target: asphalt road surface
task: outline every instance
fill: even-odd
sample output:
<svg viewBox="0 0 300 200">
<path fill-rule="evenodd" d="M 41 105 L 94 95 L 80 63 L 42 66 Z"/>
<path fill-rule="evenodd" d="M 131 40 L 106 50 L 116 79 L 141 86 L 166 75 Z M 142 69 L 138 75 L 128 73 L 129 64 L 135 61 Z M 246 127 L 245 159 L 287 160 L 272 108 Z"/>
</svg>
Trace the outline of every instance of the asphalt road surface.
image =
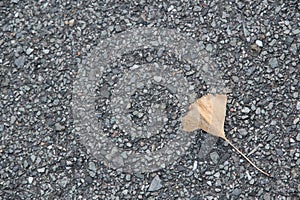
<svg viewBox="0 0 300 200">
<path fill-rule="evenodd" d="M 300 3 L 296 0 L 268 0 L 260 1 L 238 0 L 224 1 L 220 0 L 202 1 L 179 0 L 175 1 L 108 1 L 85 1 L 41 0 L 37 1 L 1 0 L 0 5 L 0 199 L 106 199 L 110 200 L 125 199 L 189 199 L 193 200 L 208 199 L 299 199 L 300 183 L 300 55 Z M 222 140 L 208 135 L 201 130 L 182 136 L 180 120 L 185 113 L 189 103 L 207 93 L 216 92 L 221 88 L 228 96 L 225 130 L 227 137 L 257 165 L 269 173 L 269 178 L 255 169 Z M 98 134 L 91 134 L 94 127 L 100 127 Z M 82 105 L 73 103 L 79 99 Z"/>
</svg>

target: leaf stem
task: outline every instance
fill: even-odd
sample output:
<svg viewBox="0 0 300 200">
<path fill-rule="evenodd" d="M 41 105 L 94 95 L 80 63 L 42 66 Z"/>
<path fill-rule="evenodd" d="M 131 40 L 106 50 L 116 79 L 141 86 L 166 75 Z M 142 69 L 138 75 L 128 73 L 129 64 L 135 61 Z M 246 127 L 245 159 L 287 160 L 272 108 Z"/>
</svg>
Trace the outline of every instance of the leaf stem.
<svg viewBox="0 0 300 200">
<path fill-rule="evenodd" d="M 245 155 L 236 147 L 225 137 L 223 139 L 229 144 L 241 155 L 254 167 L 259 171 L 267 176 L 269 176 L 271 175 L 266 172 L 262 170 L 258 167 Z"/>
</svg>

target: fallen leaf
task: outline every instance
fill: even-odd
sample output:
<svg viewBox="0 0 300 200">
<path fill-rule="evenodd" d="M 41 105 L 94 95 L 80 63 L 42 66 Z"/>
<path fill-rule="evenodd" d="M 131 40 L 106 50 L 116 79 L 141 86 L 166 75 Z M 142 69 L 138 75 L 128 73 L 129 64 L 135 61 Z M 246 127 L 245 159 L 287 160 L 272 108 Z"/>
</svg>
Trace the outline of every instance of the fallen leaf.
<svg viewBox="0 0 300 200">
<path fill-rule="evenodd" d="M 190 106 L 190 110 L 186 116 L 184 117 L 182 122 L 183 126 L 183 130 L 188 131 L 193 131 L 199 129 L 199 128 L 213 135 L 218 137 L 225 138 L 224 129 L 224 124 L 226 111 L 226 107 L 227 99 L 226 95 L 211 95 L 209 94 L 199 99 L 194 103 Z"/>
<path fill-rule="evenodd" d="M 259 168 L 246 156 L 238 149 L 226 138 L 224 130 L 224 125 L 226 112 L 227 96 L 221 94 L 213 95 L 209 94 L 204 96 L 199 99 L 194 103 L 190 105 L 189 112 L 183 117 L 182 122 L 183 130 L 189 132 L 194 131 L 198 129 L 201 129 L 208 133 L 221 138 L 225 140 L 229 144 L 239 153 L 252 165 L 259 171 L 268 176 L 270 175 Z"/>
</svg>

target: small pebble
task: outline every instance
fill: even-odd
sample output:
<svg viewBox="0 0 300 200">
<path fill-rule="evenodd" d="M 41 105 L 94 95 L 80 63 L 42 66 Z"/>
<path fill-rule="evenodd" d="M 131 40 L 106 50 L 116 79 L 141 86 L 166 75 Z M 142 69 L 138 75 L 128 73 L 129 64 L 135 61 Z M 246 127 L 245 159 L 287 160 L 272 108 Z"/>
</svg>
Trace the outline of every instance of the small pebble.
<svg viewBox="0 0 300 200">
<path fill-rule="evenodd" d="M 55 130 L 57 131 L 61 131 L 65 129 L 65 126 L 64 126 L 59 123 L 55 123 Z"/>
<path fill-rule="evenodd" d="M 219 159 L 219 156 L 217 152 L 212 152 L 211 154 L 210 152 L 210 157 L 214 164 L 217 164 Z"/>
<path fill-rule="evenodd" d="M 158 175 L 156 175 L 152 181 L 148 190 L 149 191 L 151 192 L 156 191 L 162 188 L 161 180 L 160 179 Z"/>
<path fill-rule="evenodd" d="M 278 63 L 277 58 L 271 58 L 269 61 L 269 63 L 272 68 L 276 68 L 278 65 Z"/>
<path fill-rule="evenodd" d="M 28 177 L 28 183 L 31 184 L 33 182 L 34 178 L 32 177 Z"/>
<path fill-rule="evenodd" d="M 247 107 L 244 107 L 242 110 L 242 112 L 247 114 L 248 113 L 252 110 L 251 109 Z"/>
<path fill-rule="evenodd" d="M 17 58 L 14 63 L 17 67 L 23 67 L 25 62 L 25 56 L 21 56 Z"/>
<path fill-rule="evenodd" d="M 44 167 L 42 168 L 37 169 L 38 172 L 40 173 L 44 173 L 45 172 L 45 168 Z"/>
<path fill-rule="evenodd" d="M 26 50 L 26 54 L 29 55 L 35 50 L 31 48 L 29 48 Z"/>
<path fill-rule="evenodd" d="M 74 26 L 75 20 L 73 19 L 71 19 L 68 23 L 69 26 Z"/>
<path fill-rule="evenodd" d="M 161 76 L 154 76 L 154 81 L 159 82 L 161 82 L 162 78 Z"/>
<path fill-rule="evenodd" d="M 256 40 L 256 42 L 255 42 L 257 46 L 262 47 L 263 47 L 263 42 L 260 40 Z"/>
<path fill-rule="evenodd" d="M 300 110 L 300 101 L 298 101 L 296 107 L 297 110 Z"/>
<path fill-rule="evenodd" d="M 241 189 L 237 188 L 233 190 L 232 194 L 235 196 L 239 196 L 241 192 Z"/>
<path fill-rule="evenodd" d="M 300 139 L 300 133 L 298 133 L 296 137 L 296 139 L 299 143 Z"/>
</svg>

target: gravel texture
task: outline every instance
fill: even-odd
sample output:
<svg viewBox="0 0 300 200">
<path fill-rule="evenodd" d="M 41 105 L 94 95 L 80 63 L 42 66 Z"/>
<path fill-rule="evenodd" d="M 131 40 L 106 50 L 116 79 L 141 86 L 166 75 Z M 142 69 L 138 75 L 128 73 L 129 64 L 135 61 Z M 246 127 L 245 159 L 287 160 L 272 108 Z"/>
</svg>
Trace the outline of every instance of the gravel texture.
<svg viewBox="0 0 300 200">
<path fill-rule="evenodd" d="M 300 169 L 300 55 L 300 4 L 298 0 L 258 1 L 223 1 L 219 0 L 203 1 L 113 1 L 33 1 L 5 0 L 0 2 L 0 177 L 0 199 L 214 199 L 299 199 L 300 183 L 299 173 Z M 74 123 L 71 106 L 73 83 L 77 76 L 79 66 L 84 63 L 99 41 L 138 27 L 157 27 L 174 29 L 197 41 L 198 47 L 210 54 L 211 58 L 224 74 L 222 78 L 230 90 L 225 129 L 227 137 L 259 166 L 270 173 L 272 177 L 267 177 L 257 171 L 224 142 L 216 139 L 209 146 L 210 136 L 201 131 L 196 133 L 186 154 L 159 171 L 144 173 L 127 173 L 107 167 L 104 163 L 91 156 L 74 128 Z M 168 145 L 169 133 L 178 129 L 178 116 L 182 114 L 176 107 L 178 104 L 176 96 L 171 91 L 176 91 L 176 84 L 167 89 L 158 87 L 154 84 L 166 81 L 163 76 L 154 76 L 152 85 L 142 85 L 130 97 L 135 108 L 130 113 L 135 124 L 150 121 L 145 114 L 151 103 L 162 100 L 171 116 L 166 120 L 165 129 L 161 134 L 154 136 L 150 133 L 144 141 L 137 141 L 125 134 L 116 136 L 110 127 L 113 123 L 109 119 L 107 125 L 107 137 L 114 139 L 116 146 L 142 152 L 155 146 Z M 118 75 L 121 66 L 132 66 L 141 64 L 158 62 L 185 70 L 187 78 L 195 74 L 193 66 L 186 64 L 167 50 L 161 49 L 136 49 L 112 63 L 111 67 L 99 81 L 98 99 L 96 109 L 100 123 L 109 109 L 103 109 L 111 96 L 114 82 L 110 82 L 113 75 Z M 198 97 L 209 91 L 201 77 L 195 76 L 190 81 L 195 81 L 194 90 Z M 201 149 L 207 149 L 205 154 Z"/>
</svg>

